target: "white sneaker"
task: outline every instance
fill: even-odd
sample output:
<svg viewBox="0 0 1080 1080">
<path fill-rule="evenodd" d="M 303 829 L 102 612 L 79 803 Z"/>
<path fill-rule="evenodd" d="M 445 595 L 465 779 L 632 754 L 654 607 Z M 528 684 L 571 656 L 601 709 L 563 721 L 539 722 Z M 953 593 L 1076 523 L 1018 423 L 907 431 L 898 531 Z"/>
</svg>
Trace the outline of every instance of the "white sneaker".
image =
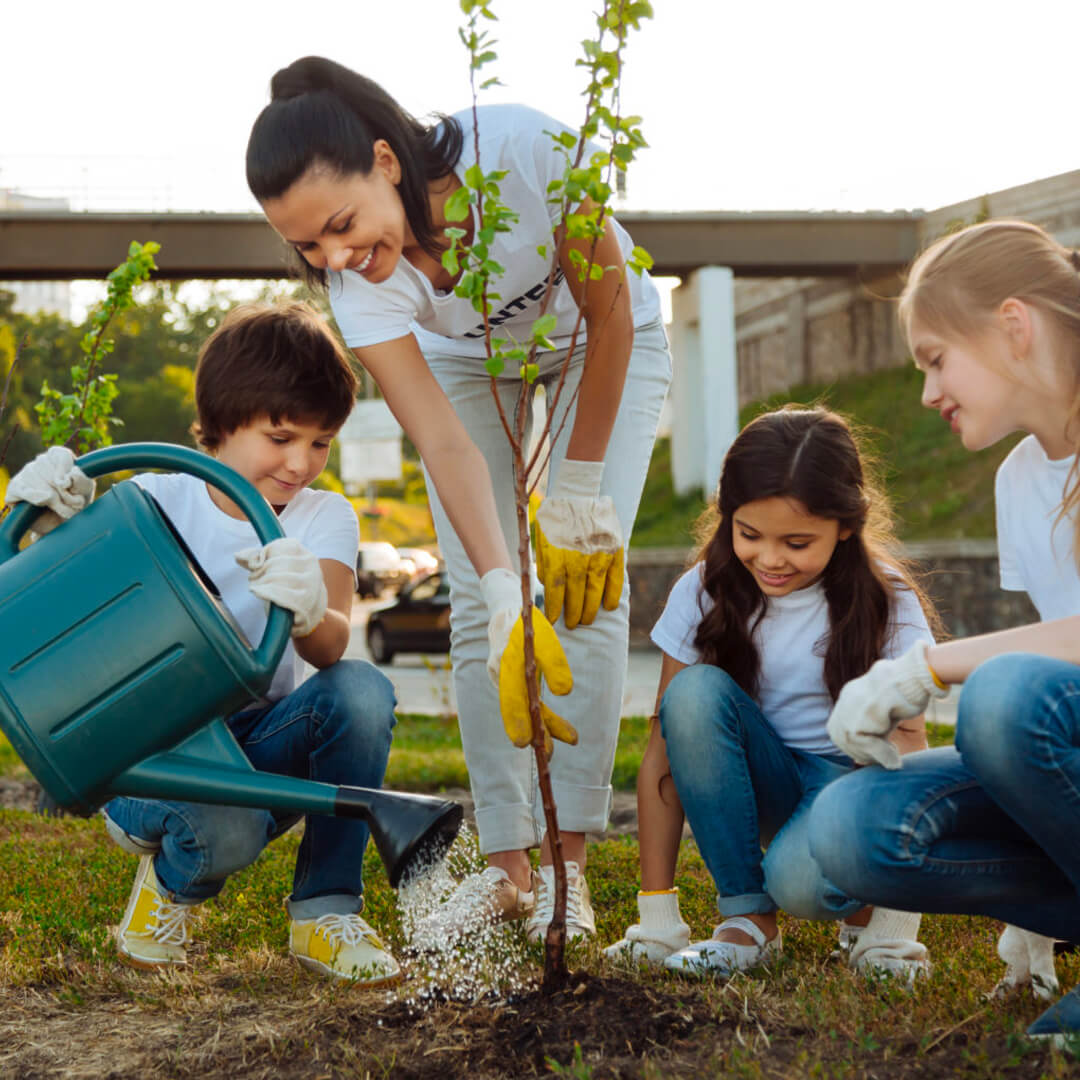
<svg viewBox="0 0 1080 1080">
<path fill-rule="evenodd" d="M 566 925 L 566 941 L 574 941 L 596 934 L 594 914 L 592 909 L 588 885 L 576 862 L 567 861 L 565 865 L 567 876 Z M 543 941 L 553 916 L 555 895 L 553 866 L 541 866 L 534 880 L 536 891 L 536 903 L 527 925 L 527 938 L 533 942 Z"/>
<path fill-rule="evenodd" d="M 534 910 L 536 895 L 536 874 L 533 875 L 533 891 L 518 889 L 504 869 L 489 865 L 481 873 L 469 875 L 461 881 L 451 894 L 438 908 L 419 923 L 410 941 L 414 948 L 431 951 L 444 951 L 470 935 L 486 927 L 526 917 Z"/>
<path fill-rule="evenodd" d="M 604 949 L 605 956 L 614 961 L 627 961 L 659 966 L 669 955 L 688 947 L 690 943 L 690 932 L 679 911 L 677 888 L 660 892 L 639 893 L 637 899 L 639 922 L 628 927 L 622 939 Z"/>
<path fill-rule="evenodd" d="M 1007 964 L 1006 972 L 990 993 L 991 998 L 1003 997 L 1023 986 L 1029 986 L 1035 998 L 1048 1001 L 1053 999 L 1060 990 L 1055 970 L 1054 939 L 1007 924 L 1000 936 L 997 947 L 998 956 Z"/>
<path fill-rule="evenodd" d="M 848 966 L 864 975 L 892 977 L 912 989 L 916 979 L 928 975 L 930 970 L 927 947 L 916 940 L 922 915 L 876 906 L 867 925 L 863 928 L 849 927 L 850 946 L 847 956 Z"/>
<path fill-rule="evenodd" d="M 762 965 L 780 953 L 782 948 L 782 936 L 780 932 L 771 940 L 766 939 L 763 931 L 751 920 L 742 916 L 734 916 L 724 920 L 714 931 L 712 939 L 694 943 L 668 957 L 662 964 L 666 969 L 686 974 L 701 975 L 713 974 L 727 976 Z M 756 944 L 744 945 L 726 941 L 717 940 L 719 934 L 727 930 L 740 930 L 749 935 Z"/>
</svg>

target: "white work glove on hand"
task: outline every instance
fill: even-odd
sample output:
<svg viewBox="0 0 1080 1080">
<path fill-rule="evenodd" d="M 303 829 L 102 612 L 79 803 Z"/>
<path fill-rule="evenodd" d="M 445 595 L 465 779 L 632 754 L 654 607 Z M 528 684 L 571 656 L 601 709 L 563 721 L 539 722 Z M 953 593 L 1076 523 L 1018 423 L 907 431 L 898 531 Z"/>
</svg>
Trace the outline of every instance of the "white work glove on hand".
<svg viewBox="0 0 1080 1080">
<path fill-rule="evenodd" d="M 48 509 L 34 521 L 33 530 L 39 536 L 45 534 L 89 504 L 94 496 L 95 482 L 75 465 L 75 456 L 68 447 L 54 446 L 39 455 L 26 465 L 8 482 L 4 502 L 10 506 L 22 501 Z"/>
<path fill-rule="evenodd" d="M 599 494 L 604 462 L 566 461 L 562 463 L 553 489 L 542 502 L 536 514 L 538 577 L 545 587 L 545 614 L 553 624 L 562 612 L 567 629 L 592 624 L 602 604 L 605 610 L 614 610 L 618 605 L 623 587 L 625 559 L 621 529 L 612 497 Z"/>
<path fill-rule="evenodd" d="M 297 638 L 304 637 L 311 633 L 323 619 L 328 607 L 328 594 L 319 560 L 297 540 L 292 538 L 279 538 L 260 548 L 251 548 L 235 553 L 236 562 L 250 572 L 249 587 L 255 596 L 293 612 L 294 620 L 291 635 Z"/>
<path fill-rule="evenodd" d="M 487 670 L 493 684 L 498 688 L 501 662 L 511 631 L 522 613 L 521 579 L 512 571 L 502 567 L 487 572 L 481 579 L 481 590 L 489 615 L 488 631 L 489 651 Z"/>
<path fill-rule="evenodd" d="M 1006 926 L 998 941 L 997 950 L 999 956 L 1007 965 L 1006 972 L 991 992 L 991 997 L 1002 997 L 1021 986 L 1029 985 L 1036 998 L 1049 1001 L 1058 993 L 1059 985 L 1055 970 L 1055 961 L 1053 949 L 1055 939 L 1022 929 L 1011 924 Z"/>
<path fill-rule="evenodd" d="M 887 738 L 899 721 L 923 714 L 932 698 L 944 698 L 949 692 L 936 684 L 927 661 L 928 643 L 924 640 L 918 642 L 899 658 L 877 660 L 864 675 L 849 682 L 842 688 L 828 720 L 828 736 L 839 749 L 861 764 L 878 763 L 889 769 L 898 769 L 902 763 L 899 752 Z"/>
</svg>

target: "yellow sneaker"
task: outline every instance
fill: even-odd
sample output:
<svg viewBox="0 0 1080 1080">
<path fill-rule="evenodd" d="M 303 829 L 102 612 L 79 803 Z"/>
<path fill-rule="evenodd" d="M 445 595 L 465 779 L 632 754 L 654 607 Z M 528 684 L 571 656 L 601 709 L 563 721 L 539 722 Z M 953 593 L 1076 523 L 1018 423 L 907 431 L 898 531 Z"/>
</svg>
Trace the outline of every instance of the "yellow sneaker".
<svg viewBox="0 0 1080 1080">
<path fill-rule="evenodd" d="M 121 959 L 135 967 L 152 969 L 185 964 L 187 960 L 185 946 L 190 939 L 188 925 L 196 905 L 172 903 L 162 892 L 153 869 L 153 856 L 145 855 L 140 858 L 139 866 L 125 913 L 116 933 L 117 945 Z"/>
<path fill-rule="evenodd" d="M 386 985 L 401 980 L 401 970 L 396 960 L 374 931 L 359 914 L 328 914 L 315 919 L 292 920 L 290 928 L 290 951 L 300 964 L 314 971 L 368 986 Z"/>
</svg>

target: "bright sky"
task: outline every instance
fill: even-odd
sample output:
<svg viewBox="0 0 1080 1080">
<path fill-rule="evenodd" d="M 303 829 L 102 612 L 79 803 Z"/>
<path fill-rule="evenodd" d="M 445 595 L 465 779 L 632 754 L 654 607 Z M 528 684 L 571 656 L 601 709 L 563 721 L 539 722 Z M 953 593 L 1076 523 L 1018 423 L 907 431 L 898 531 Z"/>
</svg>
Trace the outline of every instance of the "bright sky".
<svg viewBox="0 0 1080 1080">
<path fill-rule="evenodd" d="M 990 0 L 908 0 L 886 4 L 853 0 L 652 0 L 657 14 L 630 43 L 624 82 L 624 108 L 642 114 L 649 147 L 630 172 L 627 206 L 637 209 L 857 209 L 929 208 L 1080 167 L 1078 140 L 1080 5 L 1076 0 L 1032 0 L 1008 5 Z M 462 109 L 469 104 L 466 56 L 455 32 L 463 20 L 456 0 L 188 1 L 176 3 L 105 4 L 87 0 L 9 4 L 3 19 L 4 46 L 0 72 L 0 186 L 72 197 L 75 206 L 105 209 L 255 209 L 243 181 L 243 155 L 250 124 L 267 99 L 272 71 L 304 54 L 324 54 L 375 78 L 415 114 Z M 522 101 L 572 123 L 580 119 L 582 76 L 573 66 L 598 0 L 495 0 L 498 72 L 504 84 L 484 100 Z"/>
</svg>

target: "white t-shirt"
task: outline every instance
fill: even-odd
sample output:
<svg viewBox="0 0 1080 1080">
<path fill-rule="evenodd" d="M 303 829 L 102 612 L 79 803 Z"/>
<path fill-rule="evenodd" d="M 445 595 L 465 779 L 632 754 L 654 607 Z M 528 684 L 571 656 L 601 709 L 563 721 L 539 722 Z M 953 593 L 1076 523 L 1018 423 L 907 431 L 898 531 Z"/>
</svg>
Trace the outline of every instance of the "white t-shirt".
<svg viewBox="0 0 1080 1080">
<path fill-rule="evenodd" d="M 995 501 L 1001 588 L 1011 591 L 1027 591 L 1042 620 L 1050 620 L 1080 613 L 1080 575 L 1073 557 L 1074 522 L 1071 517 L 1057 520 L 1073 458 L 1050 460 L 1035 436 L 1028 436 L 1015 447 L 998 469 L 995 482 Z"/>
<path fill-rule="evenodd" d="M 821 582 L 780 597 L 767 597 L 765 613 L 753 634 L 760 656 L 760 677 L 756 702 L 785 745 L 815 754 L 840 754 L 827 735 L 826 724 L 833 705 L 824 680 L 824 658 L 829 629 L 828 605 Z M 651 633 L 652 642 L 674 659 L 691 666 L 701 659 L 693 640 L 700 620 L 713 607 L 713 600 L 702 589 L 701 576 L 705 564 L 698 563 L 679 578 L 672 590 L 664 610 Z M 886 658 L 900 655 L 919 640 L 934 640 L 916 595 L 901 587 L 896 594 L 890 633 L 883 654 Z"/>
<path fill-rule="evenodd" d="M 547 185 L 562 177 L 564 160 L 544 131 L 567 131 L 564 125 L 535 110 L 519 105 L 491 105 L 479 107 L 480 164 L 485 173 L 504 169 L 508 173 L 500 183 L 501 201 L 520 215 L 510 232 L 496 234 L 489 256 L 505 268 L 495 287 L 500 296 L 491 319 L 495 335 L 528 342 L 533 321 L 538 317 L 551 261 L 552 229 L 558 216 L 558 206 L 547 202 Z M 348 347 L 363 347 L 415 334 L 422 353 L 481 357 L 485 356 L 483 322 L 468 299 L 437 291 L 426 276 L 401 257 L 389 279 L 373 284 L 353 270 L 329 274 L 329 295 L 335 317 Z M 626 271 L 635 326 L 645 326 L 660 318 L 659 295 L 648 275 Z M 556 330 L 549 337 L 558 347 L 568 346 L 578 310 L 566 281 L 557 271 L 557 284 L 547 311 L 557 317 Z M 454 170 L 460 180 L 475 160 L 472 110 L 456 113 L 465 134 L 462 156 Z M 630 255 L 634 243 L 616 220 L 614 227 L 624 258 Z M 536 249 L 546 244 L 548 254 L 542 257 Z M 578 339 L 584 341 L 584 323 Z"/>
<path fill-rule="evenodd" d="M 251 645 L 259 644 L 267 621 L 267 605 L 248 588 L 248 571 L 236 563 L 234 555 L 242 549 L 263 546 L 250 522 L 226 515 L 212 500 L 204 481 L 183 473 L 144 473 L 133 479 L 157 500 L 212 581 Z M 341 494 L 304 488 L 292 498 L 278 518 L 285 535 L 298 540 L 319 559 L 332 559 L 345 564 L 354 574 L 360 527 L 354 509 Z M 265 699 L 275 702 L 294 690 L 303 677 L 304 661 L 296 654 L 291 640 L 285 649 Z"/>
</svg>

